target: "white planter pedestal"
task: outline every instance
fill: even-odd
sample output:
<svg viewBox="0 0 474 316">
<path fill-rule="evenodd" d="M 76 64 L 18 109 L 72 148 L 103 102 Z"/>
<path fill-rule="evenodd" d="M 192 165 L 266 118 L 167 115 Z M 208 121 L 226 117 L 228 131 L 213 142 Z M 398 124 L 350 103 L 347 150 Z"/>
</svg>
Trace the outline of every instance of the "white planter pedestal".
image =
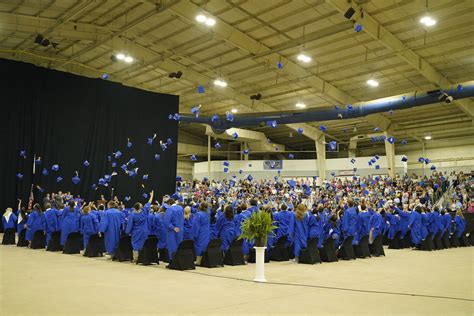
<svg viewBox="0 0 474 316">
<path fill-rule="evenodd" d="M 256 254 L 256 261 L 255 265 L 256 269 L 254 281 L 257 282 L 267 282 L 266 278 L 265 277 L 264 267 L 265 259 L 265 253 L 266 247 L 254 247 Z"/>
</svg>

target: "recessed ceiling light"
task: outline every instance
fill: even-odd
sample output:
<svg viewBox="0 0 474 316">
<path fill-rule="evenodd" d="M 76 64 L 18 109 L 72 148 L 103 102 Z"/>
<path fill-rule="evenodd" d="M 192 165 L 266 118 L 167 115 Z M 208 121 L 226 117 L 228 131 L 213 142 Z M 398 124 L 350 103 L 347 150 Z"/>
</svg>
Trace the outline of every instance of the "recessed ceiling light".
<svg viewBox="0 0 474 316">
<path fill-rule="evenodd" d="M 216 79 L 215 81 L 214 79 L 214 85 L 222 87 L 226 87 L 227 86 L 227 82 L 223 81 L 225 80 L 220 79 Z"/>
<path fill-rule="evenodd" d="M 205 24 L 209 26 L 211 26 L 215 25 L 216 22 L 215 19 L 211 18 L 207 18 L 209 19 L 206 19 Z"/>
<path fill-rule="evenodd" d="M 200 14 L 196 16 L 196 21 L 203 23 L 204 22 L 207 20 L 206 16 L 205 16 L 201 14 Z"/>
<path fill-rule="evenodd" d="M 134 58 L 133 60 L 133 57 L 130 56 L 126 56 L 124 59 L 125 62 L 129 63 L 133 62 Z"/>
<path fill-rule="evenodd" d="M 235 108 L 233 108 L 232 107 L 231 112 L 235 114 L 236 113 L 239 111 Z"/>
<path fill-rule="evenodd" d="M 120 53 L 116 55 L 116 58 L 119 60 L 124 60 L 125 59 L 125 55 L 122 53 Z"/>
<path fill-rule="evenodd" d="M 377 81 L 373 79 L 369 79 L 367 82 L 367 84 L 373 87 L 375 87 L 379 86 L 379 85 L 378 81 Z"/>
<path fill-rule="evenodd" d="M 298 60 L 306 63 L 310 62 L 312 59 L 312 58 L 304 54 L 299 54 L 297 57 Z"/>
<path fill-rule="evenodd" d="M 302 102 L 297 102 L 295 106 L 298 108 L 305 108 L 306 106 L 307 105 Z"/>
<path fill-rule="evenodd" d="M 428 135 L 423 138 L 426 140 L 431 140 L 432 139 L 431 135 Z"/>
</svg>

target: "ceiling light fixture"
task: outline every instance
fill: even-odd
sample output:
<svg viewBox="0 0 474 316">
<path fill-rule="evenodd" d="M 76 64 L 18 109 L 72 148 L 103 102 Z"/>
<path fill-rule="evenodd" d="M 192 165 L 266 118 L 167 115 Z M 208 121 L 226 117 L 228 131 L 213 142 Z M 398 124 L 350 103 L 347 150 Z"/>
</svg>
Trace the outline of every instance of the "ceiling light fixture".
<svg viewBox="0 0 474 316">
<path fill-rule="evenodd" d="M 132 63 L 134 59 L 132 59 L 134 58 L 130 56 L 126 56 L 124 59 L 124 61 L 128 63 Z"/>
<path fill-rule="evenodd" d="M 302 53 L 298 55 L 297 58 L 298 60 L 303 62 L 306 63 L 310 62 L 312 59 L 312 58 Z"/>
<path fill-rule="evenodd" d="M 368 81 L 367 79 L 367 84 L 373 87 L 375 87 L 379 86 L 379 85 L 378 81 L 377 81 L 373 79 L 369 79 Z"/>
<path fill-rule="evenodd" d="M 235 114 L 236 113 L 239 111 L 235 108 L 233 108 L 232 107 L 231 112 Z"/>
<path fill-rule="evenodd" d="M 306 108 L 306 104 L 305 104 L 302 102 L 297 102 L 295 106 L 298 108 Z"/>
<path fill-rule="evenodd" d="M 223 81 L 225 80 L 220 79 L 216 79 L 215 81 L 214 79 L 214 85 L 221 87 L 225 87 L 227 86 L 227 82 Z"/>
<path fill-rule="evenodd" d="M 431 140 L 432 139 L 431 135 L 428 135 L 423 138 L 426 140 Z"/>
<path fill-rule="evenodd" d="M 216 20 L 213 18 L 208 17 L 202 14 L 198 14 L 195 19 L 200 23 L 206 24 L 208 26 L 214 26 L 216 24 Z"/>
<path fill-rule="evenodd" d="M 207 20 L 206 16 L 205 16 L 201 14 L 200 14 L 196 16 L 196 21 L 197 21 L 201 23 L 205 22 Z"/>
<path fill-rule="evenodd" d="M 429 16 L 425 16 L 420 19 L 420 23 L 421 23 L 428 27 L 434 26 L 437 22 L 436 20 Z"/>
<path fill-rule="evenodd" d="M 206 25 L 211 26 L 215 25 L 216 22 L 215 19 L 211 18 L 208 18 L 205 22 Z"/>
<path fill-rule="evenodd" d="M 126 56 L 122 53 L 120 53 L 116 55 L 116 58 L 119 60 L 124 60 Z"/>
</svg>

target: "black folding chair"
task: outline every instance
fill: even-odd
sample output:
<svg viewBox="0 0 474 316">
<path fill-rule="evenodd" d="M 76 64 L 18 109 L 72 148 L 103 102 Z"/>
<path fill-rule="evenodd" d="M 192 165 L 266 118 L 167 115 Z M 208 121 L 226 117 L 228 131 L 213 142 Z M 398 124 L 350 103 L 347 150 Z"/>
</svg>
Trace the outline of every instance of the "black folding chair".
<svg viewBox="0 0 474 316">
<path fill-rule="evenodd" d="M 400 235 L 401 233 L 399 230 L 394 237 L 393 239 L 389 239 L 389 249 L 400 249 L 401 247 Z"/>
<path fill-rule="evenodd" d="M 58 231 L 51 233 L 51 237 L 47 245 L 46 251 L 52 251 L 50 252 L 62 251 L 63 249 L 63 248 L 60 243 L 61 231 Z"/>
<path fill-rule="evenodd" d="M 221 250 L 222 244 L 222 240 L 220 239 L 212 239 L 209 243 L 206 250 L 203 252 L 202 256 L 201 265 L 202 267 L 213 268 L 221 266 L 221 268 L 224 264 L 224 258 L 222 248 Z"/>
<path fill-rule="evenodd" d="M 270 255 L 270 260 L 273 261 L 277 261 L 279 262 L 284 261 L 288 261 L 289 259 L 289 253 L 287 245 L 287 237 L 285 236 L 281 236 L 277 241 L 273 247 L 272 247 Z"/>
<path fill-rule="evenodd" d="M 17 247 L 27 247 L 29 243 L 28 242 L 26 239 L 26 229 L 23 229 L 20 233 L 18 237 Z"/>
<path fill-rule="evenodd" d="M 121 235 L 118 247 L 116 247 L 115 252 L 113 257 L 113 261 L 117 261 L 121 262 L 126 261 L 132 261 L 133 259 L 133 251 L 131 243 L 131 237 L 127 235 Z"/>
<path fill-rule="evenodd" d="M 341 259 L 346 260 L 356 259 L 353 246 L 352 244 L 353 238 L 353 236 L 347 236 L 349 237 L 345 238 L 341 247 L 338 254 L 339 258 L 343 258 Z"/>
<path fill-rule="evenodd" d="M 103 241 L 98 235 L 99 234 L 94 234 L 89 237 L 89 241 L 87 246 L 84 252 L 84 256 L 87 257 L 102 257 L 103 255 L 102 245 Z"/>
<path fill-rule="evenodd" d="M 298 262 L 301 264 L 309 264 L 322 263 L 319 251 L 317 246 L 318 244 L 318 238 L 316 237 L 309 240 L 308 240 L 306 248 L 301 250 L 299 260 Z"/>
<path fill-rule="evenodd" d="M 240 265 L 245 265 L 245 261 L 242 250 L 243 239 L 236 239 L 231 242 L 229 249 L 225 252 L 224 260 L 224 264 L 233 266 Z"/>
<path fill-rule="evenodd" d="M 377 257 L 381 256 L 385 256 L 382 239 L 382 235 L 379 235 L 374 239 L 373 243 L 369 245 L 370 252 L 373 256 Z"/>
<path fill-rule="evenodd" d="M 354 251 L 357 258 L 366 258 L 372 256 L 370 255 L 369 242 L 369 237 L 367 234 L 360 239 L 358 244 L 356 245 L 354 245 Z"/>
<path fill-rule="evenodd" d="M 147 240 L 145 242 L 142 249 L 140 250 L 138 255 L 137 264 L 149 265 L 153 263 L 159 264 L 159 261 L 157 247 L 158 239 L 154 236 L 149 236 Z"/>
<path fill-rule="evenodd" d="M 4 231 L 4 233 L 2 241 L 2 245 L 14 245 L 16 244 L 15 237 L 15 229 L 13 228 L 9 228 Z"/>
<path fill-rule="evenodd" d="M 80 253 L 81 245 L 81 239 L 82 241 L 81 234 L 78 232 L 73 232 L 68 235 L 66 241 L 64 245 L 63 254 L 76 254 Z"/>
<path fill-rule="evenodd" d="M 337 262 L 338 260 L 334 244 L 334 239 L 330 238 L 329 238 L 323 243 L 323 247 L 320 253 L 321 258 L 323 262 Z"/>
<path fill-rule="evenodd" d="M 35 232 L 33 238 L 31 242 L 31 249 L 44 249 L 45 247 L 46 240 L 44 232 L 45 231 L 39 230 Z"/>
<path fill-rule="evenodd" d="M 178 248 L 172 259 L 167 267 L 167 268 L 177 270 L 191 270 L 195 269 L 194 254 L 194 242 L 191 240 L 183 240 L 178 247 Z"/>
</svg>

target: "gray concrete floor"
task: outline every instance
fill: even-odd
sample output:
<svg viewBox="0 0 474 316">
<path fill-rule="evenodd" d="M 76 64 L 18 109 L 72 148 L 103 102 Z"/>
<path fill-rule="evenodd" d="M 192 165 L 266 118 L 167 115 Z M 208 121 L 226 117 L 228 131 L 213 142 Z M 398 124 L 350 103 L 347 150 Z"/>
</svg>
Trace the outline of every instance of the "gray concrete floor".
<svg viewBox="0 0 474 316">
<path fill-rule="evenodd" d="M 128 263 L 111 262 L 103 258 L 85 258 L 79 255 L 66 255 L 10 246 L 0 246 L 0 315 L 90 315 L 94 314 L 123 315 L 185 315 L 189 314 L 204 315 L 403 315 L 474 315 L 473 271 L 474 261 L 474 247 L 453 249 L 433 252 L 424 252 L 409 250 L 386 250 L 386 257 L 326 263 L 311 266 L 287 262 L 266 264 L 266 276 L 269 282 L 286 284 L 260 284 L 251 282 L 254 272 L 254 265 L 208 269 L 199 267 L 193 272 L 172 271 L 164 268 L 164 264 L 157 266 L 139 266 Z"/>
</svg>

